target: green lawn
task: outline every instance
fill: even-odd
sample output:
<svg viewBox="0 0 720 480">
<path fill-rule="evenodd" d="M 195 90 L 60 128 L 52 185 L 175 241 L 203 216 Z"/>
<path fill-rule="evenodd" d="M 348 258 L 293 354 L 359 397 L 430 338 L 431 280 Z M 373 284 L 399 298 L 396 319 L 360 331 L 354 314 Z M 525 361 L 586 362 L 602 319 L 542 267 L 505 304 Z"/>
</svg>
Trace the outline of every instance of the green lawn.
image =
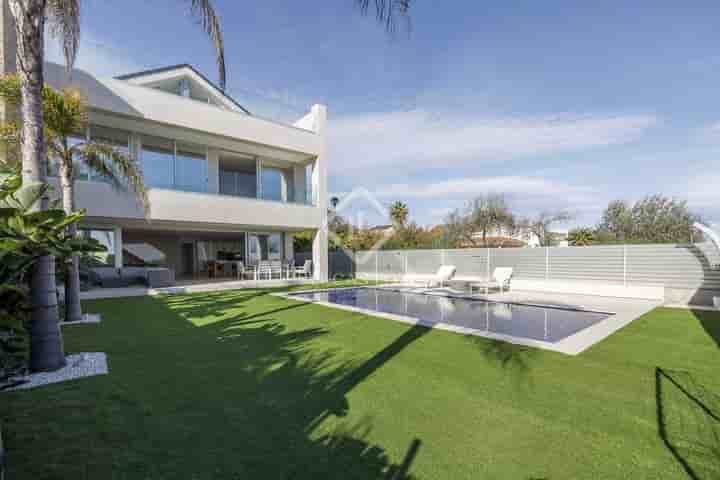
<svg viewBox="0 0 720 480">
<path fill-rule="evenodd" d="M 64 328 L 67 351 L 105 351 L 109 354 L 110 374 L 30 391 L 0 394 L 0 407 L 12 479 L 371 479 L 375 478 L 462 479 L 571 479 L 720 478 L 720 315 L 659 308 L 579 356 L 573 357 L 427 329 L 270 296 L 268 291 L 248 290 L 217 293 L 86 302 L 86 310 L 103 313 L 103 323 Z"/>
</svg>

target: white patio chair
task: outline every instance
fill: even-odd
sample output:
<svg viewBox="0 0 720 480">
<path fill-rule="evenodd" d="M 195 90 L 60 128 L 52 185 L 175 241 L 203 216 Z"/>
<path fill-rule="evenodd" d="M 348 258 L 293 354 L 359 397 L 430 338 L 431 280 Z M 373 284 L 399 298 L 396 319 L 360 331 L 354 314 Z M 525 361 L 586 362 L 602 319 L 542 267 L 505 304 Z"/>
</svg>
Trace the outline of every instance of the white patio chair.
<svg viewBox="0 0 720 480">
<path fill-rule="evenodd" d="M 283 273 L 282 261 L 278 260 L 274 260 L 270 261 L 270 277 L 271 279 L 277 277 L 278 279 L 282 279 L 283 275 L 282 271 Z"/>
<path fill-rule="evenodd" d="M 303 265 L 302 267 L 296 267 L 294 271 L 295 276 L 302 276 L 306 278 L 309 278 L 312 272 L 312 260 L 306 260 Z"/>
<path fill-rule="evenodd" d="M 442 265 L 438 270 L 433 277 L 425 282 L 425 288 L 431 288 L 434 286 L 443 287 L 445 282 L 447 282 L 453 278 L 456 272 L 456 267 L 453 265 Z"/>
<path fill-rule="evenodd" d="M 272 268 L 270 262 L 266 261 L 259 261 L 257 267 L 255 276 L 257 280 L 262 280 L 266 276 L 268 280 L 272 279 Z"/>
<path fill-rule="evenodd" d="M 513 267 L 498 267 L 493 270 L 492 278 L 484 281 L 476 282 L 471 282 L 470 287 L 471 295 L 474 288 L 485 289 L 486 295 L 491 288 L 498 288 L 502 294 L 502 292 L 510 289 L 510 284 L 513 273 Z"/>
</svg>

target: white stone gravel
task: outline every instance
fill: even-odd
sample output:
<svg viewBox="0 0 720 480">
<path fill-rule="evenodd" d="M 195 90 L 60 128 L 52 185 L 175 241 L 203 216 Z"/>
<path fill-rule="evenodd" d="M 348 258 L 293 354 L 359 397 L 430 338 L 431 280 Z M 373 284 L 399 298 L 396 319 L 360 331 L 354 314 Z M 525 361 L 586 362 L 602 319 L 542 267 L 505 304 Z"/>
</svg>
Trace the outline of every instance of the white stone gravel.
<svg viewBox="0 0 720 480">
<path fill-rule="evenodd" d="M 28 389 L 75 379 L 105 374 L 109 373 L 106 354 L 103 352 L 85 352 L 66 356 L 67 365 L 61 369 L 53 372 L 45 372 L 33 373 L 24 378 L 28 381 L 27 382 L 17 386 L 10 388 L 4 391 L 22 390 Z"/>
<path fill-rule="evenodd" d="M 66 322 L 60 322 L 60 326 L 73 325 L 87 324 L 100 323 L 101 321 L 101 314 L 83 314 L 83 319 L 78 321 Z"/>
</svg>

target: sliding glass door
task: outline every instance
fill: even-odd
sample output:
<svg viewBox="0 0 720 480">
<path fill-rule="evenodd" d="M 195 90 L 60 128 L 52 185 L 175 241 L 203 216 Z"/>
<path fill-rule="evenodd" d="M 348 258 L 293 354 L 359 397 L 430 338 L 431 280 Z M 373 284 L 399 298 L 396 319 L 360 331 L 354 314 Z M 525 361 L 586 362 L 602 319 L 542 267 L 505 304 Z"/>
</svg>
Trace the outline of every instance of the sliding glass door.
<svg viewBox="0 0 720 480">
<path fill-rule="evenodd" d="M 260 261 L 275 260 L 284 260 L 283 238 L 283 234 L 278 233 L 276 234 L 249 234 L 248 239 L 248 259 L 250 264 L 256 264 Z"/>
</svg>

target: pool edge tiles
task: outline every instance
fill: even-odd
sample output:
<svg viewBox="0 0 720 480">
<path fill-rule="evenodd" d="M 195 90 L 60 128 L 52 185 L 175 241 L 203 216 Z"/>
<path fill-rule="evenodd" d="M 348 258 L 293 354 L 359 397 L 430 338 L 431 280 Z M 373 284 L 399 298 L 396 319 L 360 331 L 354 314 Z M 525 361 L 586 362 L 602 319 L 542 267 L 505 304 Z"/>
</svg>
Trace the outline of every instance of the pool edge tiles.
<svg viewBox="0 0 720 480">
<path fill-rule="evenodd" d="M 506 292 L 501 299 L 482 299 L 463 297 L 467 301 L 484 301 L 488 303 L 502 303 L 551 309 L 560 309 L 605 314 L 610 316 L 554 342 L 489 331 L 449 323 L 428 321 L 416 317 L 347 305 L 301 296 L 321 292 L 368 289 L 364 287 L 344 287 L 335 289 L 309 290 L 273 294 L 285 298 L 386 319 L 467 335 L 475 336 L 572 355 L 576 355 L 608 337 L 637 318 L 660 305 L 660 301 L 633 300 L 603 297 L 553 294 L 529 294 L 533 292 Z M 588 306 L 579 309 L 572 309 L 549 305 L 547 301 L 564 302 L 568 297 L 577 302 L 581 300 Z M 464 299 L 457 295 L 444 295 L 456 299 Z M 435 292 L 431 295 L 414 292 L 419 295 L 438 296 Z"/>
</svg>

